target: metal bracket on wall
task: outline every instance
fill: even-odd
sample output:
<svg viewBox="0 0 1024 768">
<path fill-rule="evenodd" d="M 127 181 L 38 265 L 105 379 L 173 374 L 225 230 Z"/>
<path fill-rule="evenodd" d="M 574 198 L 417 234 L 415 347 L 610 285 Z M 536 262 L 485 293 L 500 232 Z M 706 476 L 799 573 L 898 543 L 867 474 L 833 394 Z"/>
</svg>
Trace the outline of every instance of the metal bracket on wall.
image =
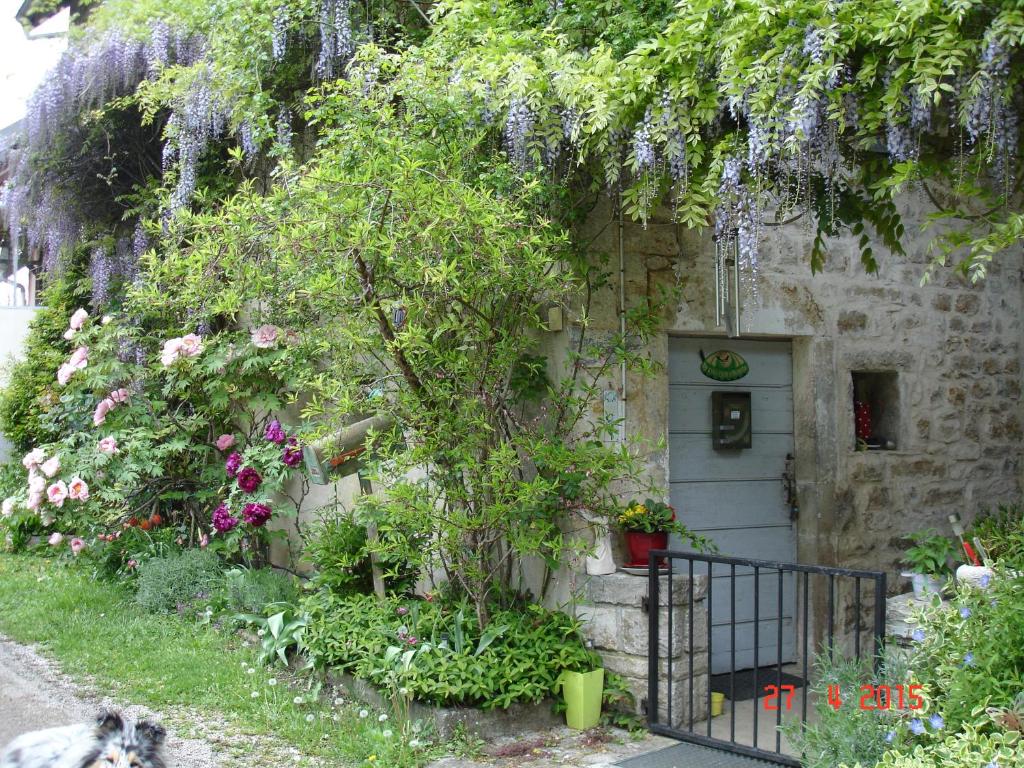
<svg viewBox="0 0 1024 768">
<path fill-rule="evenodd" d="M 649 595 L 643 595 L 640 599 L 640 606 L 643 613 L 649 613 L 650 607 Z"/>
<path fill-rule="evenodd" d="M 732 339 L 741 336 L 741 300 L 738 232 L 734 230 L 715 240 L 715 292 L 716 326 L 725 327 L 727 335 Z"/>
</svg>

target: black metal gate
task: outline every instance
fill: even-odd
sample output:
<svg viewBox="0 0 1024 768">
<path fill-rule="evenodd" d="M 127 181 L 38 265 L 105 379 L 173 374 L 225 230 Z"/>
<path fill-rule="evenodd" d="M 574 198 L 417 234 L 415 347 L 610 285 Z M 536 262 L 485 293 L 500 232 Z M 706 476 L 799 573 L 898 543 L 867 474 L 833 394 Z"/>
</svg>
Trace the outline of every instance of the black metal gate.
<svg viewBox="0 0 1024 768">
<path fill-rule="evenodd" d="M 886 576 L 881 572 L 662 550 L 650 552 L 648 604 L 649 618 L 649 690 L 647 704 L 648 727 L 652 732 L 785 765 L 800 766 L 799 760 L 783 751 L 781 728 L 784 708 L 789 711 L 797 686 L 783 685 L 785 665 L 793 672 L 802 671 L 803 693 L 797 706 L 801 728 L 806 726 L 811 650 L 844 654 L 859 659 L 867 652 L 878 662 L 884 643 Z M 753 585 L 753 623 L 743 629 L 753 636 L 753 672 L 737 669 L 737 578 Z M 728 735 L 722 722 L 713 725 L 711 660 L 717 633 L 719 646 L 726 641 L 731 662 L 728 675 L 717 676 L 730 703 Z M 737 737 L 737 672 L 743 672 L 754 693 L 749 714 L 750 738 Z M 758 743 L 758 710 L 773 696 L 776 704 L 763 716 L 775 719 L 773 744 Z M 729 589 L 730 618 L 716 627 L 712 604 L 714 589 Z M 783 620 L 786 584 L 798 604 L 793 621 Z M 795 665 L 784 664 L 783 648 L 801 648 Z M 775 646 L 770 658 L 760 658 L 767 629 L 772 628 L 768 644 Z M 698 679 L 707 676 L 706 685 L 698 685 Z M 764 690 L 760 682 L 774 681 Z M 760 696 L 769 694 L 762 705 Z"/>
</svg>

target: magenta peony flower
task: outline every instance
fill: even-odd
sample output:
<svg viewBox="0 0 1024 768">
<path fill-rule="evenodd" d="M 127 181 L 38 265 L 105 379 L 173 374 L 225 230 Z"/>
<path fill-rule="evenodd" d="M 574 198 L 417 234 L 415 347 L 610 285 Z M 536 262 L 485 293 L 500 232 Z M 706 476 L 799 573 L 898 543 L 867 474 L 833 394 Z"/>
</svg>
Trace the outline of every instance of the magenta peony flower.
<svg viewBox="0 0 1024 768">
<path fill-rule="evenodd" d="M 290 467 L 294 467 L 301 463 L 303 458 L 302 448 L 298 447 L 296 438 L 288 438 L 288 444 L 283 448 L 282 455 L 282 460 L 284 464 Z"/>
<path fill-rule="evenodd" d="M 272 513 L 268 506 L 260 503 L 249 503 L 244 506 L 242 515 L 245 521 L 254 527 L 259 527 L 265 524 L 270 518 Z"/>
<path fill-rule="evenodd" d="M 82 308 L 78 308 L 72 315 L 69 320 L 69 328 L 74 331 L 81 330 L 86 320 L 89 316 L 87 311 Z"/>
<path fill-rule="evenodd" d="M 221 451 L 224 451 L 234 446 L 236 442 L 236 438 L 230 434 L 222 434 L 217 439 L 215 443 L 216 448 Z"/>
<path fill-rule="evenodd" d="M 278 444 L 282 444 L 286 441 L 287 437 L 280 423 L 277 419 L 275 419 L 269 423 L 265 431 L 265 439 Z"/>
<path fill-rule="evenodd" d="M 253 330 L 251 334 L 251 341 L 254 346 L 261 349 L 268 349 L 274 347 L 277 343 L 279 331 L 277 327 L 269 324 L 265 324 Z"/>
<path fill-rule="evenodd" d="M 98 447 L 98 451 L 111 455 L 118 453 L 117 442 L 114 437 L 105 437 L 99 441 Z"/>
<path fill-rule="evenodd" d="M 228 457 L 225 464 L 225 468 L 227 476 L 232 479 L 236 477 L 241 466 L 242 462 L 242 457 L 238 452 L 233 452 Z"/>
<path fill-rule="evenodd" d="M 68 495 L 68 489 L 66 485 L 63 481 L 58 481 L 47 488 L 47 497 L 49 501 L 57 507 L 61 507 Z"/>
<path fill-rule="evenodd" d="M 72 553 L 77 557 L 86 546 L 85 541 L 80 538 L 76 538 L 71 539 L 70 546 Z"/>
<path fill-rule="evenodd" d="M 226 504 L 222 503 L 217 507 L 212 516 L 212 524 L 215 530 L 220 533 L 225 533 L 230 531 L 238 525 L 239 520 L 231 515 L 229 510 Z"/>
<path fill-rule="evenodd" d="M 256 470 L 250 467 L 245 467 L 238 472 L 237 479 L 238 488 L 247 493 L 252 493 L 257 490 L 262 482 L 262 478 Z"/>
<path fill-rule="evenodd" d="M 51 546 L 58 546 L 63 543 L 64 537 L 61 533 L 55 532 L 48 538 L 48 544 Z"/>
</svg>

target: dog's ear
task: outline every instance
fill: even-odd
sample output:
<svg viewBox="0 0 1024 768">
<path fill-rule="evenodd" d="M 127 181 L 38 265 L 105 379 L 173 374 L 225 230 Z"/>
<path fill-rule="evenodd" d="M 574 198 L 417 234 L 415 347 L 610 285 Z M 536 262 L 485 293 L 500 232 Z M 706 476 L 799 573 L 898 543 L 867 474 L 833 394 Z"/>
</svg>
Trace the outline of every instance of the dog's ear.
<svg viewBox="0 0 1024 768">
<path fill-rule="evenodd" d="M 159 725 L 145 720 L 137 723 L 135 729 L 139 740 L 152 749 L 157 749 L 163 744 L 166 734 L 165 729 Z"/>
<path fill-rule="evenodd" d="M 104 709 L 97 715 L 96 722 L 95 731 L 97 738 L 104 738 L 109 736 L 116 732 L 123 730 L 124 722 L 120 713 L 113 711 Z"/>
</svg>

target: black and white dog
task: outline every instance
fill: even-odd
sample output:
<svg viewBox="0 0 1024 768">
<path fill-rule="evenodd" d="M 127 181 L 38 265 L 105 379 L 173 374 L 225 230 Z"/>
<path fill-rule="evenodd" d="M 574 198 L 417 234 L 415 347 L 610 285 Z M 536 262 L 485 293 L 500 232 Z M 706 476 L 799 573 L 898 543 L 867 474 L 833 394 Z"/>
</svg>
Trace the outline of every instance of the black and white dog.
<svg viewBox="0 0 1024 768">
<path fill-rule="evenodd" d="M 161 726 L 144 721 L 127 722 L 116 712 L 102 711 L 94 724 L 83 724 L 31 732 L 21 735 L 9 744 L 0 758 L 0 768 L 167 768 L 161 753 L 166 733 Z"/>
</svg>

